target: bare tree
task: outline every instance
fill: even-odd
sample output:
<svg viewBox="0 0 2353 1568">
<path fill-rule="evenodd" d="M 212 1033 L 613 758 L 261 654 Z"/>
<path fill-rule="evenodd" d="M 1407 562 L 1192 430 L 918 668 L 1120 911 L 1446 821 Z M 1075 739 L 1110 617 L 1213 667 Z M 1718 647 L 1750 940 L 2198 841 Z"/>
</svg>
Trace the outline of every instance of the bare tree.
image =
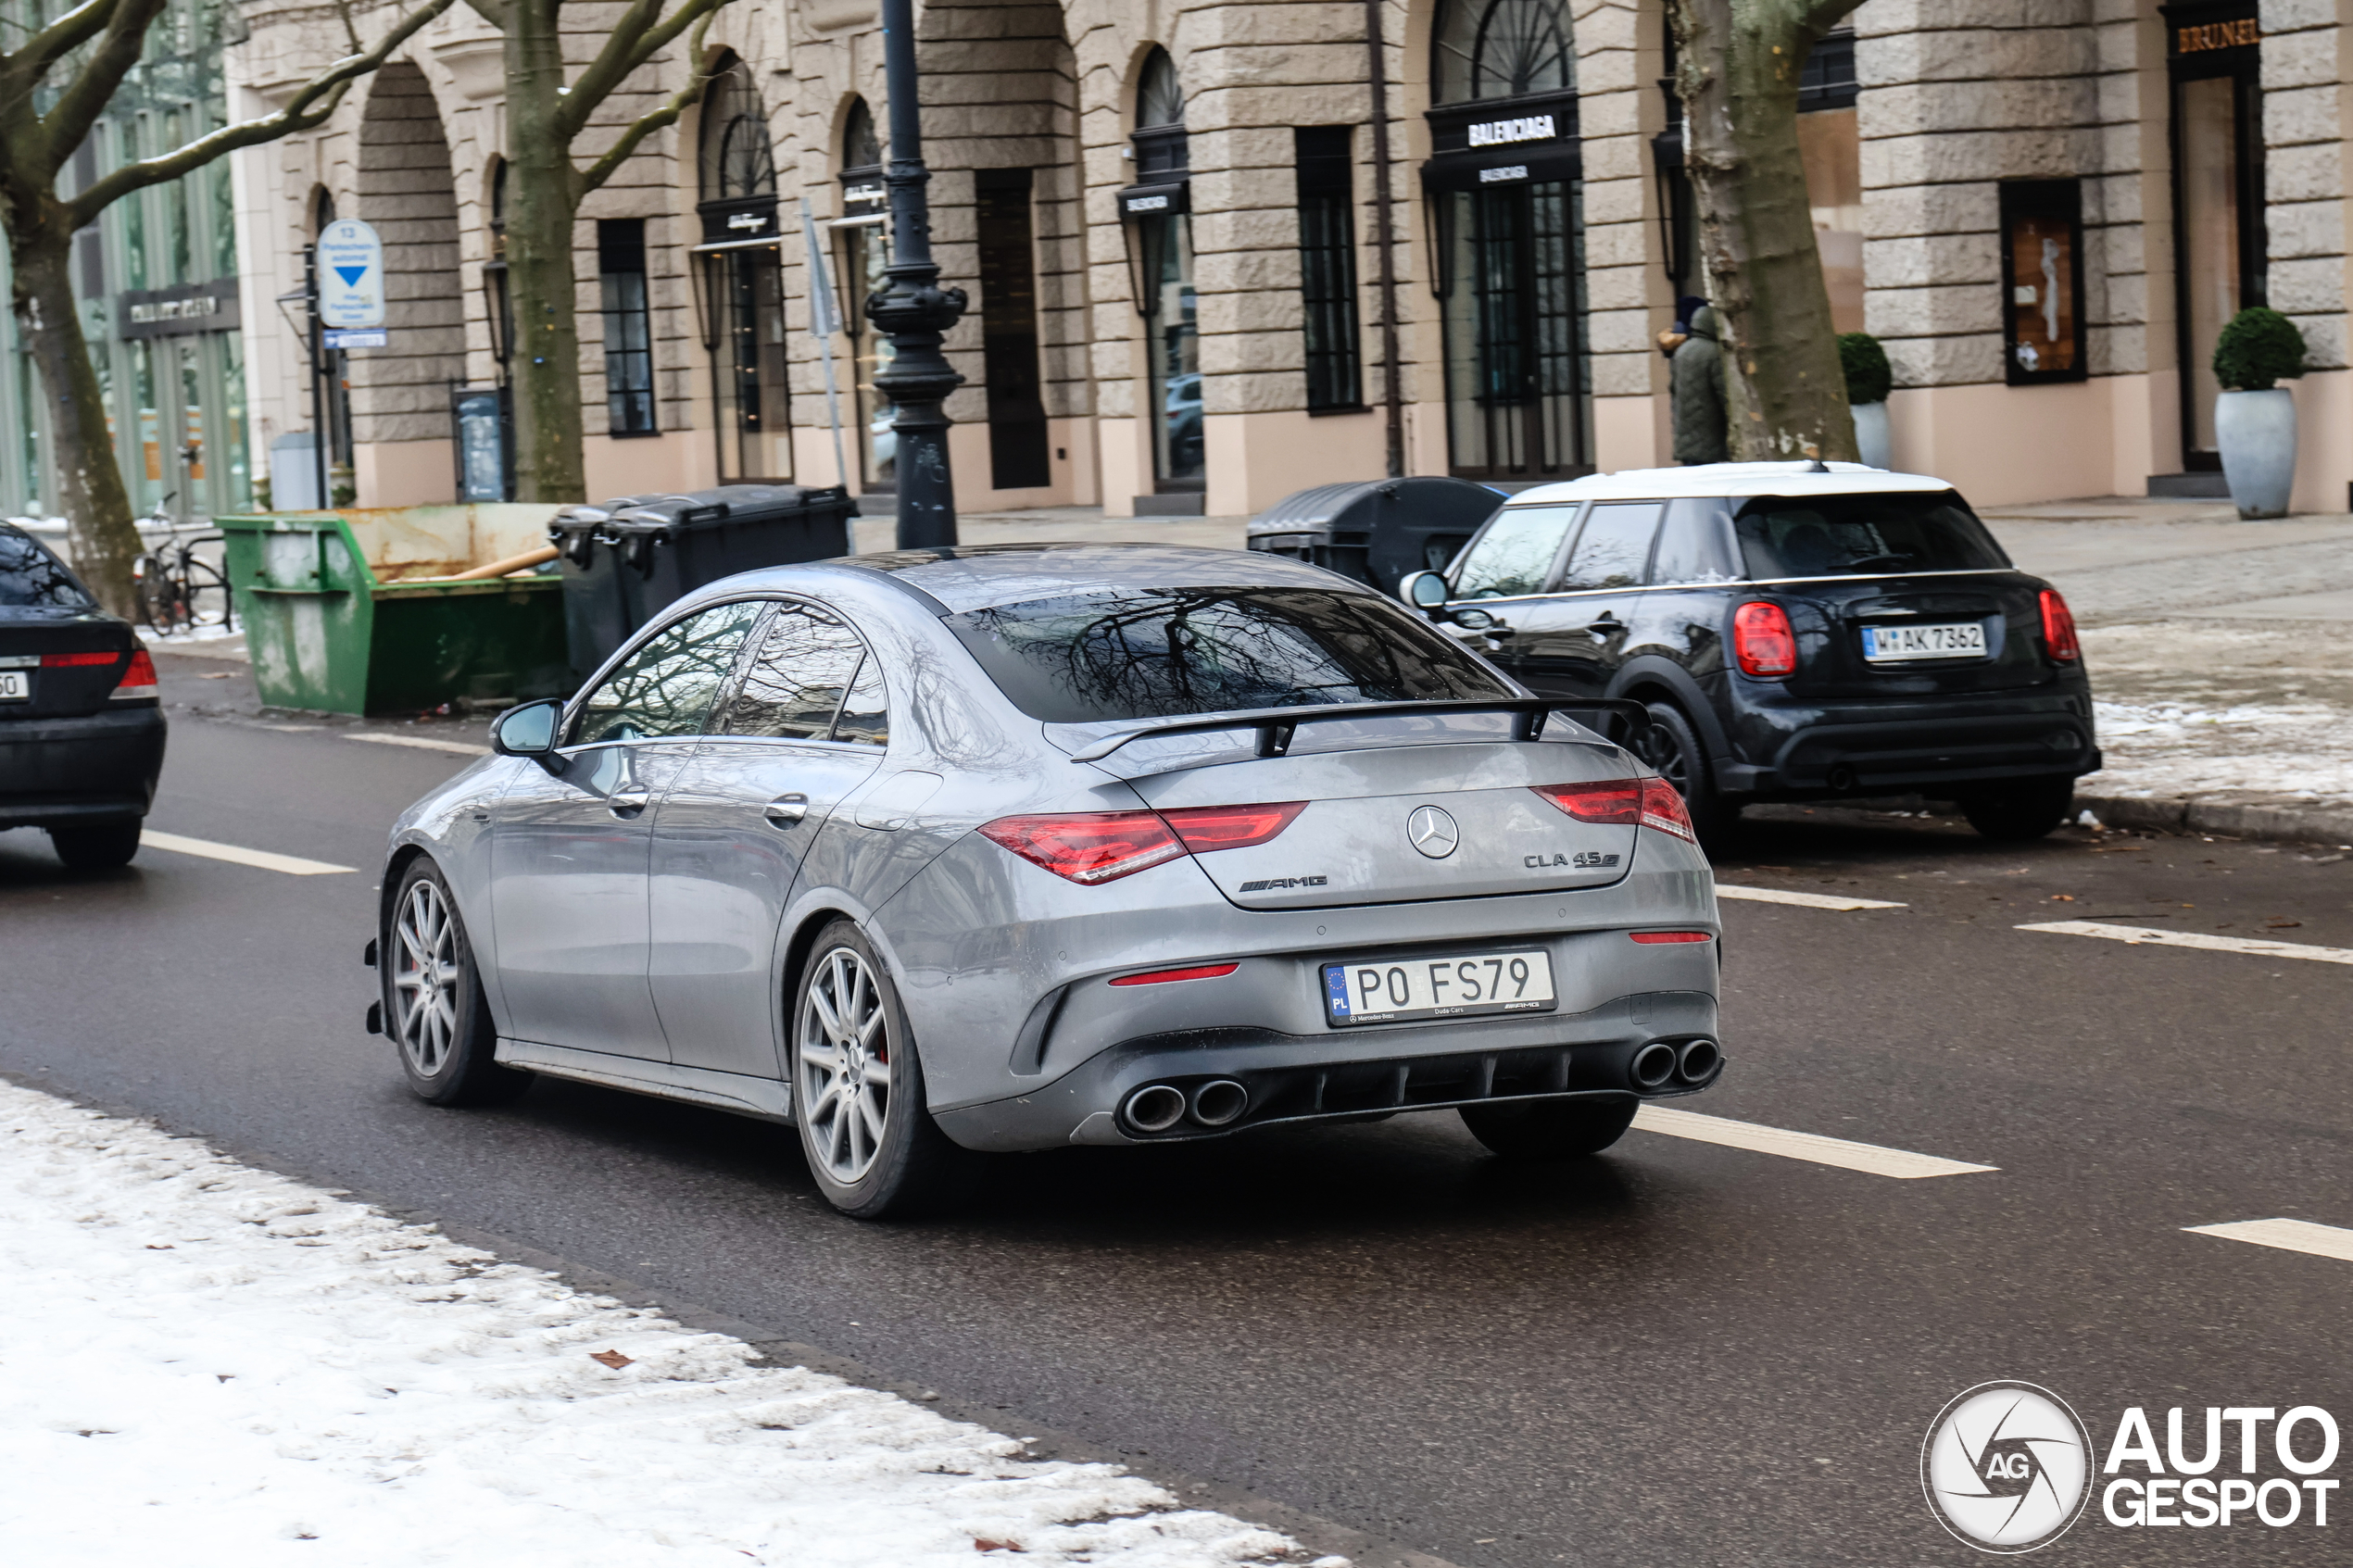
<svg viewBox="0 0 2353 1568">
<path fill-rule="evenodd" d="M 1815 44 L 1853 7 L 1856 0 L 1670 0 L 1669 18 L 1675 31 L 1686 164 L 1696 194 L 1702 252 L 1722 343 L 1731 457 L 1743 460 L 1814 457 L 1853 459 L 1858 455 L 1812 221 L 1795 123 L 1802 69 Z"/>
<path fill-rule="evenodd" d="M 0 56 L 0 230 L 9 249 L 12 305 L 23 345 L 36 361 L 49 411 L 60 510 L 68 520 L 76 567 L 107 609 L 125 616 L 136 612 L 132 566 L 141 547 L 107 425 L 106 406 L 80 321 L 68 270 L 72 234 L 95 221 L 109 205 L 136 191 L 187 175 L 232 151 L 314 127 L 332 115 L 354 81 L 371 72 L 453 0 L 424 0 L 371 48 L 352 38 L 351 51 L 303 84 L 277 113 L 229 125 L 154 157 L 116 168 L 70 197 L 60 193 L 60 175 L 142 56 L 150 28 L 166 10 L 169 0 L 84 0 Z"/>
<path fill-rule="evenodd" d="M 567 82 L 560 22 L 564 0 L 467 0 L 504 34 L 508 140 L 507 263 L 517 339 L 514 349 L 517 493 L 526 501 L 576 502 L 585 500 L 579 348 L 576 321 L 573 229 L 582 200 L 607 182 L 648 136 L 670 124 L 700 98 L 710 75 L 702 44 L 710 19 L 728 0 L 684 0 L 665 17 L 665 0 L 633 0 L 610 25 L 594 58 Z M 599 109 L 623 82 L 691 28 L 687 82 L 657 107 L 633 121 L 584 169 L 572 150 Z"/>
</svg>

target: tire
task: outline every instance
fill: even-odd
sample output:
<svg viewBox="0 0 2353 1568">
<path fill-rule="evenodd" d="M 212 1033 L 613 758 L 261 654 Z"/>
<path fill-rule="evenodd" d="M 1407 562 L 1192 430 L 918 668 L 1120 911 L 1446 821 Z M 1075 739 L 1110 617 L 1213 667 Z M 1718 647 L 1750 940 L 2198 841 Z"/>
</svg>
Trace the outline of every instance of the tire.
<svg viewBox="0 0 2353 1568">
<path fill-rule="evenodd" d="M 134 566 L 136 595 L 141 620 L 158 633 L 169 634 L 189 621 L 188 608 L 168 558 L 153 553 L 141 557 Z"/>
<path fill-rule="evenodd" d="M 496 1032 L 471 944 L 445 878 L 431 859 L 412 860 L 400 880 L 380 946 L 384 1019 L 411 1091 L 426 1102 L 446 1107 L 486 1106 L 510 1103 L 531 1085 L 532 1074 L 498 1065 L 495 1060 Z"/>
<path fill-rule="evenodd" d="M 47 829 L 55 853 L 63 864 L 76 870 L 105 870 L 120 868 L 132 861 L 140 846 L 142 822 L 132 822 Z"/>
<path fill-rule="evenodd" d="M 1980 835 L 1999 842 L 2026 842 L 2040 839 L 2066 822 L 2073 809 L 2074 780 L 2070 778 L 2037 781 L 1995 793 L 1965 798 L 1958 802 L 1964 815 Z"/>
<path fill-rule="evenodd" d="M 843 919 L 824 927 L 812 947 L 787 1018 L 787 1057 L 792 1072 L 792 1116 L 813 1178 L 825 1199 L 845 1215 L 864 1220 L 900 1218 L 939 1209 L 963 1184 L 973 1158 L 946 1136 L 929 1115 L 915 1042 L 889 973 L 857 924 Z"/>
<path fill-rule="evenodd" d="M 1639 1102 L 1629 1097 L 1603 1100 L 1574 1099 L 1461 1107 L 1459 1114 L 1470 1133 L 1491 1152 L 1507 1159 L 1533 1161 L 1563 1161 L 1592 1156 L 1614 1145 L 1630 1126 Z"/>
<path fill-rule="evenodd" d="M 1703 848 L 1719 848 L 1738 832 L 1740 807 L 1718 794 L 1708 756 L 1691 721 L 1678 707 L 1665 701 L 1646 704 L 1654 723 L 1646 733 L 1635 736 L 1630 748 L 1680 793 Z"/>
</svg>

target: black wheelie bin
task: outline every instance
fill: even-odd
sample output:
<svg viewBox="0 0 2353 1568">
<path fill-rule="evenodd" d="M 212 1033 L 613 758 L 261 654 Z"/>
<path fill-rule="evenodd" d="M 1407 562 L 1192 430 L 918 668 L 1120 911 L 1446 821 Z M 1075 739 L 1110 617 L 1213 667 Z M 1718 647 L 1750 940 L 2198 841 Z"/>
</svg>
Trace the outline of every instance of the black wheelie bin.
<svg viewBox="0 0 2353 1568">
<path fill-rule="evenodd" d="M 1325 483 L 1292 494 L 1249 522 L 1247 547 L 1304 560 L 1395 595 L 1402 576 L 1419 570 L 1442 571 L 1480 525 L 1502 506 L 1504 495 L 1483 485 L 1445 476 Z"/>
</svg>

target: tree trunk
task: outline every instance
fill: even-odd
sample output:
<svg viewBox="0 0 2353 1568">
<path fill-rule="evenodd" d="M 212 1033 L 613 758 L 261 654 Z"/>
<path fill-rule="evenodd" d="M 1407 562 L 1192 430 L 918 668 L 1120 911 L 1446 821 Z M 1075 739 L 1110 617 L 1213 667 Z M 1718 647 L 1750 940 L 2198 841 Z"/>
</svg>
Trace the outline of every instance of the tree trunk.
<svg viewBox="0 0 2353 1568">
<path fill-rule="evenodd" d="M 1852 6 L 1852 0 L 1674 0 L 1671 11 L 1678 49 L 1678 88 L 1683 106 L 1685 158 L 1696 198 L 1703 257 L 1722 345 L 1731 457 L 1735 459 L 1857 458 L 1857 448 L 1811 220 L 1795 121 L 1802 69 L 1813 46 Z"/>
<path fill-rule="evenodd" d="M 141 546 L 107 422 L 106 405 L 83 334 L 69 279 L 70 235 L 62 232 L 62 215 L 52 211 L 40 229 L 30 234 L 9 232 L 13 309 L 22 347 L 36 362 L 45 396 L 58 489 L 51 507 L 67 519 L 75 570 L 111 614 L 138 618 L 132 567 Z"/>
<path fill-rule="evenodd" d="M 573 244 L 580 185 L 568 145 L 554 125 L 565 76 L 556 5 L 515 0 L 506 33 L 509 137 L 507 256 L 517 336 L 512 358 L 518 495 L 524 501 L 575 503 L 586 500 L 583 451 L 584 435 Z"/>
</svg>

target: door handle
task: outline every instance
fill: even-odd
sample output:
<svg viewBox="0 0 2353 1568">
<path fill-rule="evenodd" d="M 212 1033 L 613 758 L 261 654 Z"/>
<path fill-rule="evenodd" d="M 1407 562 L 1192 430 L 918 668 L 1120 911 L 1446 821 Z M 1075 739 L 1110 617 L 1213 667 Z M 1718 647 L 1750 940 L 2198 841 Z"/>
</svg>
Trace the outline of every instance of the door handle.
<svg viewBox="0 0 2353 1568">
<path fill-rule="evenodd" d="M 1625 630 L 1625 624 L 1611 615 L 1605 615 L 1588 624 L 1587 631 L 1597 641 L 1604 640 L 1612 634 Z"/>
<path fill-rule="evenodd" d="M 626 818 L 633 817 L 644 810 L 650 802 L 649 793 L 642 787 L 635 787 L 612 793 L 607 798 L 610 811 L 616 817 Z"/>
<path fill-rule="evenodd" d="M 805 794 L 796 792 L 784 795 L 770 802 L 763 809 L 763 814 L 768 821 L 781 828 L 788 827 L 804 820 L 808 808 L 808 798 Z"/>
<path fill-rule="evenodd" d="M 1516 629 L 1507 624 L 1499 624 L 1494 626 L 1479 629 L 1478 634 L 1491 639 L 1506 639 L 1516 636 Z"/>
</svg>

